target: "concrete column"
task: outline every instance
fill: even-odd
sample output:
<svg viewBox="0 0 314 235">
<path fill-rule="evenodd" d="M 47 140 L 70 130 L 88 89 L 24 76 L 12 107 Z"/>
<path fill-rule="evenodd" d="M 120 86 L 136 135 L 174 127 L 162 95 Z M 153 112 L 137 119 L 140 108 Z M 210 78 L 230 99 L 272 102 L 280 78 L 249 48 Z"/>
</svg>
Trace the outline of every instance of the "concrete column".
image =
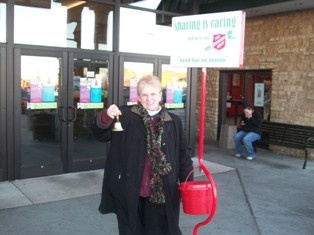
<svg viewBox="0 0 314 235">
<path fill-rule="evenodd" d="M 229 125 L 225 124 L 221 126 L 220 135 L 219 143 L 219 147 L 229 149 L 235 149 L 235 145 L 233 139 L 233 138 L 237 131 L 237 126 L 235 125 Z"/>
</svg>

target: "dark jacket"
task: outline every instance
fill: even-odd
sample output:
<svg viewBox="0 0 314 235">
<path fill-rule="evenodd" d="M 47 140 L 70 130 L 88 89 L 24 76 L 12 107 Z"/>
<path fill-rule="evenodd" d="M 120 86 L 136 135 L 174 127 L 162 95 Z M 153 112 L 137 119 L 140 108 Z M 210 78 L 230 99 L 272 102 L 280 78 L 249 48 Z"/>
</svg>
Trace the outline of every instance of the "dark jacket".
<svg viewBox="0 0 314 235">
<path fill-rule="evenodd" d="M 111 144 L 105 167 L 101 201 L 99 209 L 100 213 L 116 213 L 113 201 L 113 197 L 120 202 L 128 210 L 130 225 L 135 226 L 136 222 L 140 189 L 143 173 L 146 154 L 146 130 L 142 118 L 139 113 L 136 106 L 124 106 L 120 108 L 122 114 L 119 118 L 124 131 L 118 132 L 111 131 L 112 127 L 104 125 L 101 121 L 101 114 L 98 115 L 93 127 L 93 131 L 95 136 L 98 140 L 103 142 L 111 140 Z M 178 182 L 185 181 L 187 176 L 193 168 L 191 157 L 189 154 L 185 135 L 180 118 L 173 114 L 166 112 L 163 137 L 162 138 L 162 150 L 165 154 L 172 168 L 171 172 L 163 179 L 165 190 L 167 216 L 171 231 L 178 231 L 178 226 L 180 207 L 180 194 L 178 190 Z"/>
<path fill-rule="evenodd" d="M 247 117 L 246 119 L 245 114 L 242 114 L 240 121 L 240 124 L 242 120 L 246 124 L 242 126 L 241 130 L 245 131 L 246 132 L 254 132 L 260 135 L 261 135 L 262 127 L 262 118 L 260 113 L 256 111 L 253 111 L 252 116 L 249 120 Z M 241 124 L 239 125 L 241 126 Z"/>
</svg>

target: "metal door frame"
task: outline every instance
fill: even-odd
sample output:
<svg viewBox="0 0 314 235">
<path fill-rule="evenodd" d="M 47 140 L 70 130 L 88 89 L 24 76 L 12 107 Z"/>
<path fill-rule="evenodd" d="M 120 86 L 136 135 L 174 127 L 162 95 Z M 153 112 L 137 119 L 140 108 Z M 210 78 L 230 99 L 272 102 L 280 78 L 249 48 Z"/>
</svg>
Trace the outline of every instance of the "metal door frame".
<svg viewBox="0 0 314 235">
<path fill-rule="evenodd" d="M 13 112 L 14 120 L 13 127 L 14 125 L 14 150 L 11 156 L 14 156 L 14 163 L 15 179 L 19 179 L 35 177 L 42 176 L 52 175 L 64 173 L 65 169 L 64 167 L 65 157 L 61 152 L 60 154 L 61 158 L 61 162 L 53 164 L 52 163 L 46 164 L 32 165 L 23 167 L 21 163 L 22 163 L 21 149 L 21 136 L 20 132 L 21 128 L 21 115 L 20 106 L 21 94 L 20 90 L 21 68 L 21 56 L 36 56 L 55 57 L 62 58 L 61 73 L 61 79 L 66 78 L 67 74 L 67 61 L 68 53 L 64 51 L 58 50 L 29 49 L 15 48 L 14 51 L 14 87 L 13 96 L 14 108 Z M 65 92 L 61 92 L 61 103 L 58 103 L 58 106 L 66 106 L 66 99 L 63 98 Z M 60 144 L 62 150 L 64 145 L 65 146 L 67 142 L 65 138 L 62 138 Z M 66 123 L 62 122 L 60 125 L 63 132 L 66 127 Z M 63 88 L 66 89 L 67 84 L 65 83 Z"/>
<path fill-rule="evenodd" d="M 7 180 L 8 176 L 7 175 L 8 168 L 7 170 L 7 159 L 6 155 L 7 145 L 6 139 L 8 138 L 2 138 L 7 135 L 6 134 L 6 116 L 7 112 L 6 99 L 7 92 L 6 77 L 6 48 L 2 47 L 0 47 L 0 108 L 1 106 L 0 115 L 0 133 L 1 137 L 0 144 L 0 181 Z"/>
</svg>

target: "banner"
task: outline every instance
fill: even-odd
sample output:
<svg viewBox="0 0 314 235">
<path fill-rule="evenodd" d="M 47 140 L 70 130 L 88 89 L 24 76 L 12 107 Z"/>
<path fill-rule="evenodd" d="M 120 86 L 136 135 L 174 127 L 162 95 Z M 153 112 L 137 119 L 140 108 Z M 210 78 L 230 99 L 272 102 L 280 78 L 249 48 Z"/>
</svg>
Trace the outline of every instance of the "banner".
<svg viewBox="0 0 314 235">
<path fill-rule="evenodd" d="M 243 61 L 244 38 L 245 26 L 245 12 L 241 11 L 234 11 L 232 12 L 228 12 L 198 15 L 174 17 L 172 18 L 173 40 L 173 50 L 171 56 L 171 66 L 188 67 L 243 67 Z"/>
</svg>

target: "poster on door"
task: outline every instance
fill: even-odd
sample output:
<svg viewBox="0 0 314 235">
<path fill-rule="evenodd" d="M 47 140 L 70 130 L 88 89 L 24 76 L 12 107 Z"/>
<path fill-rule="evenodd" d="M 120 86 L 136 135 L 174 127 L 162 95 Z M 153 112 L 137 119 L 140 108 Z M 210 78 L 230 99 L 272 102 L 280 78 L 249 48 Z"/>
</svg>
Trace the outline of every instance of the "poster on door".
<svg viewBox="0 0 314 235">
<path fill-rule="evenodd" d="M 263 107 L 264 105 L 264 83 L 255 83 L 254 100 L 254 106 L 259 107 Z"/>
<path fill-rule="evenodd" d="M 50 78 L 49 77 L 45 79 L 44 80 L 42 92 L 43 93 L 42 100 L 44 102 L 55 102 L 55 85 L 54 81 Z"/>
<path fill-rule="evenodd" d="M 82 77 L 76 76 L 74 78 L 74 97 L 76 97 L 78 92 L 78 86 L 79 88 L 79 102 L 76 103 L 77 109 L 101 109 L 104 107 L 104 103 L 102 101 L 102 81 L 103 77 L 99 74 L 95 74 L 95 72 L 93 71 L 87 71 L 86 77 Z"/>
<path fill-rule="evenodd" d="M 37 78 L 30 81 L 30 102 L 42 102 L 42 101 L 43 93 L 42 95 L 43 89 L 43 85 L 41 79 Z"/>
<path fill-rule="evenodd" d="M 57 107 L 57 102 L 55 102 L 55 87 L 56 87 L 55 83 L 51 78 L 47 77 L 44 78 L 38 77 L 35 79 L 31 79 L 30 82 L 30 91 L 29 89 L 30 97 L 30 102 L 27 102 L 27 109 L 56 109 Z"/>
<path fill-rule="evenodd" d="M 102 96 L 101 87 L 101 80 L 98 75 L 97 77 L 96 77 L 92 79 L 90 79 L 91 81 L 91 102 L 95 103 L 97 102 L 101 102 L 101 94 Z"/>
<path fill-rule="evenodd" d="M 86 76 L 86 78 L 80 78 L 80 102 L 85 103 L 87 103 L 91 101 L 91 83 L 90 78 L 89 80 Z"/>
<path fill-rule="evenodd" d="M 166 94 L 166 103 L 182 103 L 183 90 L 182 85 L 180 82 L 169 82 L 167 83 Z"/>
<path fill-rule="evenodd" d="M 130 95 L 129 102 L 136 103 L 138 100 L 137 89 L 137 85 L 138 79 L 134 78 L 131 78 L 130 81 L 129 91 Z"/>
</svg>

